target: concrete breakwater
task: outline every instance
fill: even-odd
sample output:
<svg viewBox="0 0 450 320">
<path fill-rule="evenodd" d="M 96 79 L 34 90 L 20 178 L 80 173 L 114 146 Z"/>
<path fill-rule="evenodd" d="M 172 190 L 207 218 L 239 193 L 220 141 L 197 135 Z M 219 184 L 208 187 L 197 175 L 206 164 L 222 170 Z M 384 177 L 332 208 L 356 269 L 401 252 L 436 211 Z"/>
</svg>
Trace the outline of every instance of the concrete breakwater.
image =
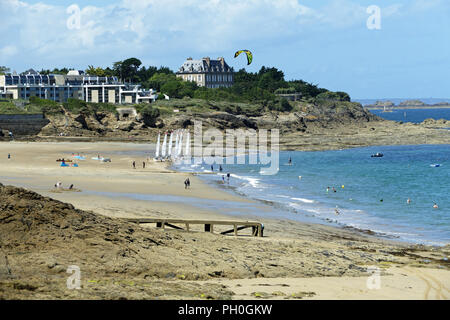
<svg viewBox="0 0 450 320">
<path fill-rule="evenodd" d="M 0 133 L 2 129 L 3 130 L 11 131 L 15 135 L 37 135 L 41 130 L 44 127 L 50 122 L 43 114 L 0 114 Z"/>
</svg>

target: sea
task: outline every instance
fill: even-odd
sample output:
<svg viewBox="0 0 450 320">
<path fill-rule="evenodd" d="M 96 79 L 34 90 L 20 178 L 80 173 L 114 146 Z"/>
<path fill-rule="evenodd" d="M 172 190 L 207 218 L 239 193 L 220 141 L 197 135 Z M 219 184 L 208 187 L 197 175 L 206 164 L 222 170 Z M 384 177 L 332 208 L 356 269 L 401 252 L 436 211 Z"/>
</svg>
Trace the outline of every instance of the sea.
<svg viewBox="0 0 450 320">
<path fill-rule="evenodd" d="M 383 110 L 370 110 L 370 112 L 387 120 L 416 123 L 420 123 L 427 119 L 432 119 L 439 120 L 441 119 L 450 120 L 450 108 L 416 109 L 409 109 L 399 108 L 395 107 L 391 112 L 383 112 Z M 377 101 L 390 101 L 397 105 L 404 101 L 409 100 L 419 100 L 425 103 L 430 105 L 442 103 L 450 103 L 450 99 L 423 98 L 417 99 L 403 99 L 396 98 L 392 99 L 357 99 L 354 101 L 359 102 L 363 105 L 373 104 Z"/>
<path fill-rule="evenodd" d="M 404 109 L 396 108 L 389 112 L 383 112 L 383 110 L 370 110 L 370 112 L 385 119 L 399 122 L 403 122 L 420 123 L 427 119 L 433 119 L 437 120 L 444 119 L 450 121 L 450 108 L 444 108 L 422 109 Z"/>
<path fill-rule="evenodd" d="M 334 151 L 302 152 L 281 152 L 279 171 L 274 175 L 260 175 L 265 166 L 257 165 L 230 165 L 222 164 L 222 171 L 219 171 L 219 165 L 215 164 L 212 172 L 209 164 L 180 164 L 173 167 L 178 170 L 188 172 L 198 172 L 203 180 L 212 185 L 273 207 L 271 216 L 309 222 L 315 222 L 372 231 L 385 237 L 409 242 L 436 245 L 450 244 L 450 145 L 444 145 L 388 146 L 367 147 Z M 371 155 L 380 152 L 384 157 L 374 159 Z M 229 182 L 225 175 L 230 172 Z M 434 204 L 438 205 L 437 209 L 433 208 Z M 256 210 L 253 215 L 259 215 Z"/>
</svg>

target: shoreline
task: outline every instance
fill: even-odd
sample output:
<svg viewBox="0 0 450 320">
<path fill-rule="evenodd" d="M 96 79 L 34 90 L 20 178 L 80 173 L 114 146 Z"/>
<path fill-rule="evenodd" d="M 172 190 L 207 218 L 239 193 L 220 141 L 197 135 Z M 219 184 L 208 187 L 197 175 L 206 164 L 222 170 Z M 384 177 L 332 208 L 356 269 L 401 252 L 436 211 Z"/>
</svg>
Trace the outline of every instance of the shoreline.
<svg viewBox="0 0 450 320">
<path fill-rule="evenodd" d="M 419 109 L 450 109 L 450 105 L 428 105 L 424 106 L 400 106 L 386 107 L 390 110 L 400 110 Z M 384 107 L 367 107 L 363 106 L 364 109 L 367 110 L 384 110 Z"/>
<path fill-rule="evenodd" d="M 423 298 L 423 281 L 415 273 L 418 267 L 431 276 L 437 274 L 442 277 L 443 286 L 449 286 L 450 272 L 446 258 L 450 253 L 450 245 L 443 247 L 410 244 L 337 227 L 289 220 L 257 217 L 265 226 L 264 238 L 224 236 L 219 236 L 220 228 L 213 235 L 195 229 L 190 232 L 149 228 L 142 229 L 164 238 L 170 237 L 170 249 L 156 247 L 142 262 L 145 268 L 132 269 L 134 259 L 124 257 L 126 266 L 108 263 L 104 272 L 96 266 L 99 254 L 95 251 L 98 246 L 87 246 L 85 254 L 74 261 L 72 247 L 60 246 L 45 247 L 44 251 L 25 253 L 26 249 L 13 249 L 5 251 L 12 269 L 16 272 L 16 279 L 2 282 L 0 268 L 0 287 L 5 290 L 0 297 L 26 299 L 26 293 L 9 289 L 8 281 L 13 281 L 42 287 L 36 297 L 45 299 L 57 297 L 68 299 L 87 298 L 154 297 L 148 287 L 161 287 L 158 292 L 166 292 L 163 298 L 202 299 L 199 291 L 221 300 L 225 290 L 230 298 L 261 299 L 253 294 L 257 290 L 272 289 L 263 299 L 286 298 L 299 291 L 302 283 L 307 283 L 314 295 L 304 299 L 330 298 L 330 291 L 319 283 L 329 278 L 339 287 L 346 287 L 350 277 L 356 286 L 345 294 L 337 295 L 342 299 L 350 299 L 356 295 L 363 299 L 373 297 L 373 292 L 364 288 L 367 275 L 365 266 L 377 265 L 388 275 L 391 267 L 396 267 L 409 277 L 411 291 L 403 293 L 406 299 Z M 71 144 L 51 143 L 0 143 L 2 153 L 11 151 L 12 161 L 0 154 L 0 183 L 24 186 L 45 196 L 73 205 L 77 208 L 112 218 L 118 224 L 121 218 L 160 217 L 190 219 L 229 220 L 230 216 L 209 208 L 200 208 L 189 203 L 167 202 L 163 195 L 186 196 L 203 201 L 219 201 L 236 202 L 264 207 L 254 201 L 210 186 L 199 177 L 166 168 L 169 163 L 150 162 L 146 169 L 132 169 L 131 162 L 134 158 L 138 165 L 146 158 L 127 155 L 127 151 L 135 149 L 137 144 L 111 143 L 75 143 Z M 47 267 L 49 260 L 56 260 L 58 265 L 81 263 L 86 279 L 100 279 L 96 286 L 86 282 L 83 289 L 76 295 L 65 290 L 65 278 L 60 281 L 54 268 Z M 112 155 L 112 163 L 100 163 L 92 160 L 80 161 L 80 168 L 60 168 L 54 161 L 72 150 L 85 155 Z M 93 190 L 115 193 L 144 193 L 156 198 L 151 201 L 89 194 Z M 389 283 L 396 288 L 393 292 L 384 290 L 384 299 L 397 299 L 403 288 L 402 276 L 398 272 L 389 277 Z M 71 184 L 82 192 L 69 192 L 54 190 L 53 185 L 58 180 L 63 182 L 63 188 Z M 133 287 L 113 286 L 111 281 L 134 282 Z M 192 188 L 186 191 L 182 183 L 187 176 L 191 178 Z M 233 218 L 245 220 L 256 218 L 250 212 Z M 148 277 L 149 268 L 156 268 L 155 275 Z M 236 287 L 236 279 L 241 279 L 242 287 Z M 114 272 L 118 268 L 128 270 L 118 274 Z M 146 145 L 138 145 L 140 150 L 148 150 Z M 272 291 L 282 291 L 284 295 L 274 295 Z M 127 250 L 131 244 L 127 244 L 119 252 Z M 158 261 L 154 266 L 147 261 Z M 415 272 L 405 271 L 406 266 Z M 285 283 L 280 289 L 276 284 Z M 73 248 L 79 246 L 79 238 Z M 51 285 L 41 285 L 50 281 Z M 47 279 L 43 283 L 40 277 Z"/>
<path fill-rule="evenodd" d="M 185 198 L 186 194 L 182 191 L 173 192 L 172 188 L 166 189 L 152 188 L 150 194 L 140 187 L 134 188 L 132 193 L 126 192 L 121 188 L 103 188 L 105 189 L 87 187 L 83 188 L 81 194 L 89 198 L 96 198 L 113 199 L 118 197 L 124 200 L 131 200 L 146 203 L 158 203 L 158 207 L 165 207 L 168 203 L 172 213 L 167 217 L 176 217 L 175 209 L 183 211 L 183 206 L 188 206 L 191 213 L 196 210 L 201 211 L 203 216 L 208 212 L 216 211 L 216 217 L 224 219 L 237 216 L 220 210 L 213 210 L 214 202 L 223 206 L 232 203 L 248 203 L 258 207 L 258 205 L 269 207 L 273 210 L 264 210 L 267 212 L 281 209 L 284 214 L 279 217 L 275 214 L 263 216 L 252 214 L 255 208 L 241 209 L 248 213 L 241 215 L 245 218 L 262 219 L 268 221 L 286 220 L 301 224 L 315 224 L 331 228 L 353 232 L 360 236 L 369 236 L 380 240 L 397 242 L 409 245 L 444 246 L 449 245 L 450 243 L 433 243 L 434 239 L 423 242 L 403 238 L 385 232 L 351 226 L 344 223 L 314 216 L 305 216 L 295 219 L 289 217 L 289 210 L 281 203 L 276 204 L 271 201 L 247 196 L 241 192 L 235 191 L 236 187 L 231 186 L 225 187 L 218 181 L 207 181 L 201 176 L 212 173 L 196 172 L 188 172 L 175 169 L 171 162 L 154 162 L 149 165 L 154 165 L 158 168 L 152 168 L 150 174 L 176 177 L 183 176 L 193 178 L 196 185 L 201 186 L 200 190 L 215 190 L 211 196 L 208 192 L 200 192 Z M 21 183 L 21 177 L 2 174 L 0 169 L 0 181 L 10 181 L 6 184 L 28 188 L 32 190 L 57 199 L 66 200 L 71 203 L 73 197 L 66 197 L 67 193 L 57 191 L 49 189 L 43 189 L 41 185 Z M 127 146 L 123 150 L 137 151 L 134 147 L 148 147 L 144 144 L 105 142 L 99 144 Z M 300 152 L 334 151 L 335 150 L 308 150 Z M 19 144 L 42 144 L 33 142 L 19 142 Z M 92 210 L 92 206 L 82 206 L 81 209 Z M 60 142 L 53 142 L 49 145 L 62 146 Z M 139 174 L 144 172 L 138 168 L 135 173 Z M 124 156 L 113 152 L 111 156 Z M 66 149 L 65 154 L 70 153 Z M 128 178 L 127 183 L 132 182 Z M 183 201 L 183 204 L 176 204 Z M 356 147 L 348 149 L 360 148 Z"/>
<path fill-rule="evenodd" d="M 288 220 L 294 223 L 299 223 L 314 224 L 354 232 L 359 235 L 364 235 L 374 237 L 383 240 L 397 242 L 409 245 L 424 245 L 434 247 L 443 247 L 450 244 L 450 242 L 446 242 L 442 240 L 424 238 L 411 239 L 403 238 L 394 231 L 386 230 L 375 230 L 371 228 L 366 228 L 349 225 L 343 222 L 327 218 L 322 218 L 308 213 L 301 209 L 299 211 L 287 208 L 285 203 L 274 200 L 269 200 L 250 196 L 237 190 L 238 186 L 223 184 L 221 180 L 217 180 L 207 179 L 211 174 L 219 179 L 220 174 L 216 172 L 212 173 L 208 172 L 196 172 L 184 171 L 180 168 L 176 169 L 173 165 L 168 167 L 178 172 L 196 175 L 206 184 L 223 192 L 241 197 L 243 199 L 260 203 L 273 209 L 278 212 L 276 214 L 267 218 L 269 220 Z M 296 151 L 299 152 L 322 152 L 320 151 Z M 256 218 L 264 218 L 264 216 L 253 215 Z M 281 209 L 282 214 L 277 211 Z M 335 150 L 326 150 L 330 152 Z M 353 208 L 352 211 L 358 208 Z"/>
</svg>

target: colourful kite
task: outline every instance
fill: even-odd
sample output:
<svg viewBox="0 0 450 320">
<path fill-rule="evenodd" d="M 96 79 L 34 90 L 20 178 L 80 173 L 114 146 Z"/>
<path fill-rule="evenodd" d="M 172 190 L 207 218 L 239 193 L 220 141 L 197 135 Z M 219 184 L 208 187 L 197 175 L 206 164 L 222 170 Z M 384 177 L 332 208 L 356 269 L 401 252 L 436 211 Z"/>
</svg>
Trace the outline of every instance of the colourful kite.
<svg viewBox="0 0 450 320">
<path fill-rule="evenodd" d="M 252 63 L 253 57 L 252 53 L 248 50 L 240 50 L 235 53 L 235 58 L 236 58 L 242 53 L 246 53 L 247 57 L 247 60 L 249 66 Z"/>
</svg>

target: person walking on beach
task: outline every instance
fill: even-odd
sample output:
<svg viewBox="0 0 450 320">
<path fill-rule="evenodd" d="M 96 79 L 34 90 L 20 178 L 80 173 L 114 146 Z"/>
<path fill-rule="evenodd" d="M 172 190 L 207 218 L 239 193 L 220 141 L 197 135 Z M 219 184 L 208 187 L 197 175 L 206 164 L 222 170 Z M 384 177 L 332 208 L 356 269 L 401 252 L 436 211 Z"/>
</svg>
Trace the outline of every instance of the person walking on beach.
<svg viewBox="0 0 450 320">
<path fill-rule="evenodd" d="M 145 169 L 145 165 L 146 165 L 144 161 L 143 163 L 143 169 Z"/>
<path fill-rule="evenodd" d="M 185 189 L 188 189 L 190 186 L 190 181 L 188 177 L 184 182 L 185 186 Z"/>
<path fill-rule="evenodd" d="M 12 159 L 11 158 L 11 156 L 9 152 L 8 154 L 8 160 Z"/>
<path fill-rule="evenodd" d="M 135 170 L 136 168 L 136 164 L 134 160 L 132 164 L 132 165 Z"/>
<path fill-rule="evenodd" d="M 224 185 L 225 183 L 225 175 L 222 175 L 222 179 Z"/>
</svg>

